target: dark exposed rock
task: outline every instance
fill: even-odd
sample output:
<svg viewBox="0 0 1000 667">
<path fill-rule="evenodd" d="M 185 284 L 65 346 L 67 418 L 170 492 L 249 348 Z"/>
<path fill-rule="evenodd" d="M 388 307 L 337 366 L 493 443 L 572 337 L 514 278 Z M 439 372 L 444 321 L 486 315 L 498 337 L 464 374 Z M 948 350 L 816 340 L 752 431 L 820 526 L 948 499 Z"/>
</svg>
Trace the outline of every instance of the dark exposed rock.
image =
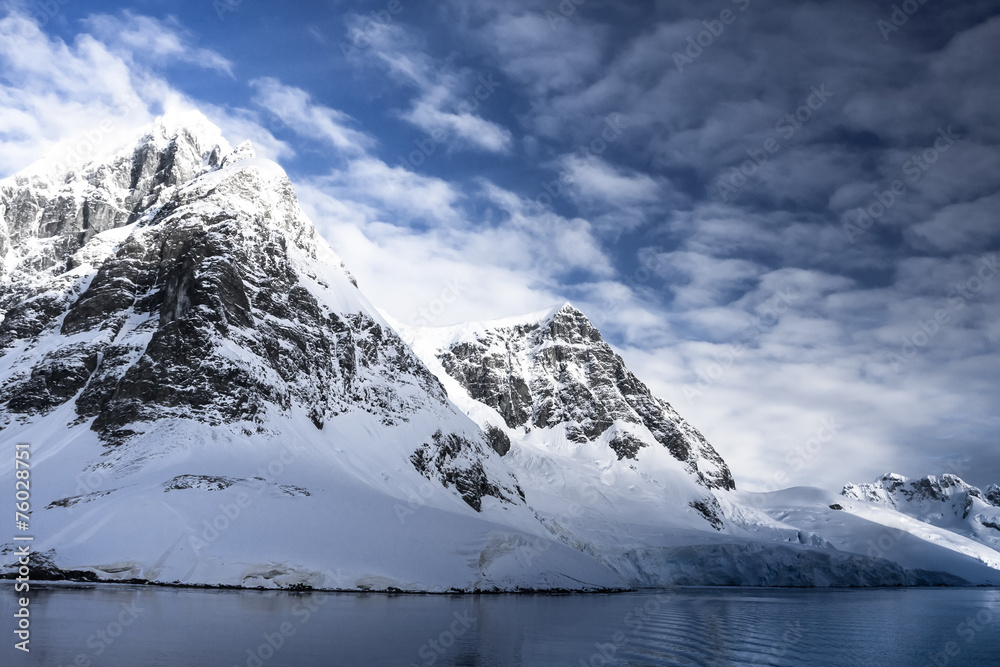
<svg viewBox="0 0 1000 667">
<path fill-rule="evenodd" d="M 393 332 L 360 312 L 343 317 L 324 308 L 299 282 L 299 275 L 291 268 L 289 239 L 273 233 L 267 220 L 253 221 L 260 243 L 246 243 L 246 224 L 229 215 L 191 216 L 185 205 L 198 201 L 177 197 L 161 207 L 146 225 L 121 243 L 103 263 L 88 288 L 71 303 L 60 331 L 65 335 L 104 330 L 83 363 L 50 365 L 62 378 L 57 391 L 49 391 L 52 373 L 38 367 L 10 406 L 11 411 L 42 410 L 61 404 L 87 385 L 76 404 L 80 418 L 96 417 L 93 426 L 107 442 L 120 442 L 130 423 L 172 416 L 194 416 L 213 423 L 262 420 L 267 404 L 288 411 L 294 401 L 305 407 L 318 429 L 331 416 L 353 407 L 383 415 L 385 423 L 406 420 L 413 407 L 401 399 L 393 382 L 378 382 L 378 378 L 417 383 L 437 400 L 446 400 L 442 387 Z M 20 325 L 26 305 L 3 321 L 17 338 L 38 332 L 45 324 Z M 122 327 L 139 315 L 149 315 L 124 334 Z M 245 354 L 225 354 L 224 349 L 241 349 Z M 48 314 L 50 320 L 59 314 L 54 306 Z"/>
<path fill-rule="evenodd" d="M 721 531 L 724 526 L 721 508 L 716 498 L 712 497 L 697 501 L 693 501 L 689 504 L 693 509 L 697 510 L 715 529 Z"/>
<path fill-rule="evenodd" d="M 597 439 L 618 420 L 647 427 L 657 441 L 677 459 L 686 463 L 695 475 L 710 489 L 734 489 L 735 483 L 725 462 L 698 431 L 685 422 L 667 402 L 652 395 L 648 388 L 626 368 L 624 362 L 602 338 L 599 332 L 579 310 L 567 304 L 545 321 L 496 328 L 479 334 L 476 339 L 457 342 L 439 353 L 438 357 L 447 373 L 461 384 L 473 398 L 497 410 L 509 428 L 544 428 L 565 425 L 567 439 L 582 443 Z M 610 441 L 619 459 L 634 458 L 645 443 L 634 437 L 617 434 Z"/>
<path fill-rule="evenodd" d="M 229 477 L 187 474 L 176 476 L 164 484 L 164 492 L 191 489 L 198 489 L 210 491 L 219 491 L 224 490 L 242 480 Z"/>
<path fill-rule="evenodd" d="M 335 415 L 362 410 L 388 426 L 406 422 L 418 411 L 452 414 L 444 387 L 394 332 L 376 319 L 364 305 L 335 311 L 343 284 L 330 291 L 328 269 L 344 274 L 352 291 L 346 303 L 354 304 L 356 282 L 317 238 L 316 231 L 302 213 L 292 186 L 276 167 L 254 161 L 250 144 L 224 152 L 214 134 L 158 125 L 135 145 L 103 163 L 58 176 L 43 173 L 15 177 L 0 186 L 0 283 L 0 348 L 17 355 L 0 389 L 0 424 L 10 424 L 12 414 L 43 414 L 69 402 L 75 406 L 78 424 L 88 421 L 116 458 L 158 424 L 173 419 L 193 420 L 252 434 L 269 418 L 303 411 L 319 430 Z M 477 509 L 484 494 L 513 500 L 518 493 L 491 481 L 481 460 L 490 455 L 485 436 L 472 440 L 443 439 L 428 446 L 426 474 L 453 487 Z M 45 334 L 74 340 L 42 354 L 34 349 Z M 492 435 L 490 446 L 500 452 L 510 446 L 502 432 Z M 194 481 L 188 475 L 170 481 L 165 490 L 175 491 Z M 307 490 L 288 485 L 277 490 L 286 495 L 309 495 Z M 86 499 L 66 498 L 64 507 Z M 119 232 L 95 236 L 128 225 Z"/>
<path fill-rule="evenodd" d="M 639 451 L 646 443 L 627 432 L 621 432 L 614 435 L 609 442 L 609 446 L 614 450 L 617 455 L 619 460 L 626 458 L 635 460 Z"/>
<path fill-rule="evenodd" d="M 65 311 L 66 303 L 64 297 L 47 294 L 42 294 L 38 296 L 30 296 L 22 301 L 17 302 L 6 312 L 0 325 L 0 350 L 9 347 L 14 341 L 36 338 L 44 331 L 53 326 L 58 318 Z M 17 299 L 14 293 L 0 295 L 0 302 L 4 302 Z"/>
<path fill-rule="evenodd" d="M 482 497 L 489 495 L 509 503 L 515 493 L 523 501 L 525 496 L 519 486 L 512 489 L 501 488 L 490 481 L 480 460 L 474 460 L 470 466 L 467 461 L 461 461 L 460 457 L 478 449 L 476 444 L 457 434 L 444 435 L 439 429 L 431 436 L 432 443 L 425 443 L 413 453 L 410 460 L 418 471 L 429 479 L 438 479 L 447 487 L 454 486 L 465 502 L 478 512 L 482 510 Z"/>
<path fill-rule="evenodd" d="M 972 505 L 972 498 L 977 498 L 989 504 L 999 505 L 991 500 L 991 496 L 1000 501 L 1000 490 L 994 484 L 987 488 L 985 492 L 977 487 L 969 485 L 956 475 L 946 473 L 939 477 L 929 476 L 913 480 L 894 473 L 887 473 L 873 483 L 861 484 L 846 484 L 841 493 L 844 496 L 870 502 L 887 502 L 893 507 L 899 502 L 913 503 L 917 502 L 950 503 L 961 510 L 966 517 Z"/>
<path fill-rule="evenodd" d="M 32 370 L 29 379 L 4 389 L 3 394 L 10 396 L 6 409 L 14 413 L 43 414 L 73 397 L 82 389 L 97 366 L 98 354 L 94 346 L 88 344 L 80 343 L 57 350 L 46 355 Z"/>
<path fill-rule="evenodd" d="M 472 397 L 498 410 L 503 417 L 508 427 L 515 428 L 528 422 L 532 413 L 533 398 L 527 384 L 523 378 L 507 373 L 507 362 L 501 357 L 484 355 L 481 346 L 462 343 L 455 346 L 448 352 L 441 355 L 442 364 L 449 375 L 457 379 L 469 392 Z"/>
<path fill-rule="evenodd" d="M 55 507 L 59 507 L 68 508 L 80 503 L 86 503 L 101 497 L 111 494 L 114 490 L 103 490 L 69 497 L 56 500 L 47 505 L 45 509 L 51 509 Z"/>
<path fill-rule="evenodd" d="M 484 433 L 487 437 L 487 441 L 491 448 L 501 456 L 505 455 L 510 451 L 511 445 L 510 438 L 503 429 L 488 423 L 484 429 Z"/>
</svg>

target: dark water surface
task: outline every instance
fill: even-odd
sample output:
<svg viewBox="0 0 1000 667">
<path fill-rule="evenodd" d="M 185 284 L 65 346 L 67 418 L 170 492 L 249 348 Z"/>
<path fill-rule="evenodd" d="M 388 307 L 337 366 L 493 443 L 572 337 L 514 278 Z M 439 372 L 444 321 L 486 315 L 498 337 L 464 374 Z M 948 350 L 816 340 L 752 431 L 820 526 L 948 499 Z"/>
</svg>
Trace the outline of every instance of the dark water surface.
<svg viewBox="0 0 1000 667">
<path fill-rule="evenodd" d="M 553 596 L 530 595 L 437 596 L 226 591 L 107 585 L 89 587 L 33 586 L 30 595 L 30 655 L 14 649 L 14 617 L 18 604 L 11 584 L 0 584 L 1 666 L 225 667 L 435 665 L 446 666 L 763 665 L 947 667 L 959 665 L 1000 666 L 1000 589 L 960 589 L 799 590 L 694 588 L 629 594 Z"/>
</svg>

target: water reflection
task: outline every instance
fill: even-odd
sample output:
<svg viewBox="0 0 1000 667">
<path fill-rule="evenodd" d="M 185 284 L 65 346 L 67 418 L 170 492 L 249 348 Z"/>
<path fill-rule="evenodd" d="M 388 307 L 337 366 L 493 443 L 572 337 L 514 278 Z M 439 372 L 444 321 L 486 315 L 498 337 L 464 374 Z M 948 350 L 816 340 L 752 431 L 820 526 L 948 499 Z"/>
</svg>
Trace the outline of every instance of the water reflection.
<svg viewBox="0 0 1000 667">
<path fill-rule="evenodd" d="M 4 665 L 171 667 L 219 665 L 226 667 L 412 665 L 512 666 L 693 665 L 819 665 L 997 665 L 1000 648 L 1000 592 L 992 589 L 788 590 L 769 589 L 685 589 L 617 595 L 527 596 L 505 595 L 443 596 L 226 591 L 101 585 L 87 587 L 33 586 L 31 593 L 31 654 L 15 651 L 9 630 L 0 651 Z M 17 604 L 11 585 L 0 586 L 3 618 L 10 620 Z"/>
</svg>

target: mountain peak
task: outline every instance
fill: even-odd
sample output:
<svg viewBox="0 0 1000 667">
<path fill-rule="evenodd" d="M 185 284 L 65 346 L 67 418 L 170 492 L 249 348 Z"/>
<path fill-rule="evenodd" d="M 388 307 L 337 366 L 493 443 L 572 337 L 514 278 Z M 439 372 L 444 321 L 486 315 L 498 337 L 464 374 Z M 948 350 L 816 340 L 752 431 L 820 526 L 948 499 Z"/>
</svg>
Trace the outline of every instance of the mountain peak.
<svg viewBox="0 0 1000 667">
<path fill-rule="evenodd" d="M 198 109 L 172 109 L 166 111 L 140 130 L 138 140 L 132 139 L 131 144 L 135 146 L 150 143 L 161 150 L 171 145 L 182 144 L 188 146 L 190 153 L 201 158 L 203 166 L 208 166 L 208 157 L 214 154 L 217 158 L 235 153 L 233 148 L 224 136 L 220 128 Z M 242 143 L 236 150 L 243 148 Z M 250 142 L 244 142 L 248 148 Z"/>
<path fill-rule="evenodd" d="M 250 141 L 246 140 L 240 144 L 232 151 L 223 157 L 221 162 L 221 166 L 227 166 L 243 160 L 252 159 L 256 157 L 256 153 Z"/>
<path fill-rule="evenodd" d="M 168 139 L 174 138 L 183 132 L 193 137 L 202 137 L 206 139 L 217 140 L 222 138 L 222 133 L 219 127 L 199 110 L 195 109 L 171 109 L 154 118 L 151 129 L 158 135 Z"/>
<path fill-rule="evenodd" d="M 993 484 L 984 491 L 967 483 L 954 473 L 944 473 L 940 476 L 928 475 L 915 480 L 896 473 L 886 473 L 871 483 L 845 485 L 840 494 L 849 498 L 894 506 L 906 503 L 925 502 L 948 502 L 958 499 L 964 501 L 973 496 L 991 504 L 1000 504 L 1000 489 L 995 489 Z"/>
<path fill-rule="evenodd" d="M 627 467 L 631 460 L 645 460 L 663 448 L 706 488 L 731 489 L 736 485 L 725 462 L 698 431 L 679 416 L 667 402 L 652 395 L 648 388 L 628 370 L 622 358 L 608 345 L 584 313 L 567 301 L 557 306 L 520 316 L 447 328 L 407 330 L 415 350 L 432 369 L 437 368 L 455 384 L 450 394 L 468 414 L 481 416 L 481 426 L 488 430 L 502 423 L 510 437 L 550 438 L 555 442 L 567 441 L 567 448 L 589 452 L 595 442 L 603 453 Z"/>
<path fill-rule="evenodd" d="M 561 304 L 550 308 L 550 312 L 552 316 L 582 314 L 582 312 L 578 309 L 569 301 L 566 301 Z"/>
<path fill-rule="evenodd" d="M 586 314 L 571 303 L 567 301 L 561 305 L 552 308 L 550 316 L 545 320 L 553 320 L 565 322 L 570 321 L 582 324 L 586 323 L 589 327 L 594 328 Z"/>
</svg>

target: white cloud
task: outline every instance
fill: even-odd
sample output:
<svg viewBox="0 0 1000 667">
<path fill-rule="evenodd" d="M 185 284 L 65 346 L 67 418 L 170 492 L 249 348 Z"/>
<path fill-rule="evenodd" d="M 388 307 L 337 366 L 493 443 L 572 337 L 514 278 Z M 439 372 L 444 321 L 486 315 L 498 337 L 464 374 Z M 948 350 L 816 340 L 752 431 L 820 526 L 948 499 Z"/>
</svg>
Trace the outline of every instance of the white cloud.
<svg viewBox="0 0 1000 667">
<path fill-rule="evenodd" d="M 646 174 L 614 167 L 601 158 L 592 156 L 588 157 L 572 154 L 563 157 L 560 161 L 570 181 L 575 198 L 581 201 L 606 203 L 618 206 L 651 202 L 659 199 L 660 185 L 653 178 Z"/>
<path fill-rule="evenodd" d="M 15 14 L 0 19 L 0 143 L 0 175 L 8 175 L 34 162 L 60 142 L 76 138 L 109 119 L 114 120 L 113 129 L 120 131 L 149 121 L 152 117 L 148 106 L 165 101 L 159 91 L 148 85 L 134 83 L 129 64 L 98 41 L 88 35 L 80 35 L 72 45 L 45 36 L 33 21 Z M 103 132 L 88 150 L 101 150 L 97 144 L 110 145 L 116 141 L 115 132 Z"/>
<path fill-rule="evenodd" d="M 400 114 L 403 119 L 426 132 L 438 143 L 449 142 L 451 146 L 497 153 L 508 153 L 512 145 L 512 134 L 507 128 L 484 118 L 476 112 L 488 105 L 491 97 L 507 85 L 492 72 L 477 73 L 467 69 L 457 69 L 445 64 L 435 62 L 397 25 L 384 26 L 371 40 L 371 47 L 364 52 L 373 56 L 386 68 L 393 77 L 418 91 L 410 109 Z M 363 19 L 359 17 L 353 23 L 363 26 Z"/>
<path fill-rule="evenodd" d="M 359 281 L 359 286 L 372 302 L 402 323 L 417 325 L 442 325 L 487 319 L 544 308 L 566 298 L 555 289 L 555 285 L 521 266 L 511 265 L 482 244 L 474 231 L 449 228 L 450 223 L 419 229 L 385 222 L 392 212 L 382 209 L 383 199 L 377 195 L 373 200 L 358 201 L 359 197 L 346 198 L 346 188 L 330 187 L 330 181 L 348 182 L 348 177 L 332 177 L 297 185 L 304 208 Z"/>
<path fill-rule="evenodd" d="M 563 286 L 568 273 L 596 280 L 613 281 L 614 271 L 585 220 L 564 218 L 549 211 L 535 211 L 525 199 L 484 180 L 474 192 L 461 192 L 454 184 L 387 165 L 370 157 L 352 161 L 345 169 L 298 185 L 304 208 L 358 278 L 362 288 L 373 302 L 404 324 L 426 323 L 440 325 L 499 317 L 544 308 L 572 296 Z M 440 295 L 448 289 L 459 292 L 445 304 Z"/>
<path fill-rule="evenodd" d="M 684 251 L 674 251 L 661 254 L 658 272 L 668 280 L 677 308 L 699 308 L 729 303 L 748 290 L 765 269 L 756 263 L 742 259 L 722 258 Z"/>
<path fill-rule="evenodd" d="M 0 176 L 7 176 L 27 166 L 58 148 L 62 160 L 85 160 L 97 153 L 116 148 L 123 140 L 131 139 L 135 129 L 148 123 L 159 113 L 198 108 L 220 126 L 227 138 L 236 143 L 251 138 L 262 156 L 277 159 L 291 154 L 291 149 L 258 123 L 255 113 L 239 108 L 223 108 L 193 101 L 136 61 L 119 40 L 113 48 L 88 33 L 82 33 L 70 44 L 42 32 L 34 21 L 13 13 L 0 20 Z M 170 49 L 160 48 L 160 56 L 166 60 L 172 57 Z M 142 26 L 141 17 L 131 17 Z M 187 55 L 174 54 L 183 61 Z"/>
<path fill-rule="evenodd" d="M 934 213 L 932 218 L 907 228 L 907 234 L 918 247 L 926 247 L 933 250 L 949 252 L 962 251 L 973 251 L 986 246 L 1000 237 L 1000 226 L 997 219 L 1000 208 L 1000 193 L 970 202 L 965 202 L 944 207 Z"/>
<path fill-rule="evenodd" d="M 530 11 L 511 4 L 480 3 L 471 10 L 477 13 L 477 26 L 471 31 L 474 43 L 484 43 L 495 49 L 505 75 L 529 88 L 535 100 L 549 93 L 574 90 L 584 85 L 598 70 L 603 59 L 608 37 L 606 27 L 583 21 L 565 21 L 554 27 L 542 12 Z"/>
<path fill-rule="evenodd" d="M 399 166 L 393 167 L 373 157 L 365 157 L 351 160 L 346 168 L 310 181 L 311 185 L 344 202 L 352 202 L 362 205 L 387 220 L 397 221 L 401 227 L 415 220 L 430 221 L 436 225 L 453 226 L 461 222 L 462 214 L 456 207 L 462 195 L 455 186 L 441 179 L 420 175 Z"/>
<path fill-rule="evenodd" d="M 302 89 L 285 85 L 270 76 L 250 81 L 256 92 L 254 102 L 279 118 L 292 129 L 301 135 L 325 142 L 340 150 L 355 154 L 362 153 L 374 143 L 373 139 L 364 133 L 348 126 L 352 121 L 350 116 L 341 111 L 313 102 L 311 96 Z"/>
<path fill-rule="evenodd" d="M 180 62 L 233 75 L 232 62 L 213 50 L 195 47 L 188 32 L 173 18 L 162 21 L 146 16 L 136 15 L 125 9 L 119 17 L 103 14 L 89 16 L 84 23 L 96 36 L 106 43 L 123 49 L 133 57 L 159 64 L 170 62 Z"/>
</svg>

